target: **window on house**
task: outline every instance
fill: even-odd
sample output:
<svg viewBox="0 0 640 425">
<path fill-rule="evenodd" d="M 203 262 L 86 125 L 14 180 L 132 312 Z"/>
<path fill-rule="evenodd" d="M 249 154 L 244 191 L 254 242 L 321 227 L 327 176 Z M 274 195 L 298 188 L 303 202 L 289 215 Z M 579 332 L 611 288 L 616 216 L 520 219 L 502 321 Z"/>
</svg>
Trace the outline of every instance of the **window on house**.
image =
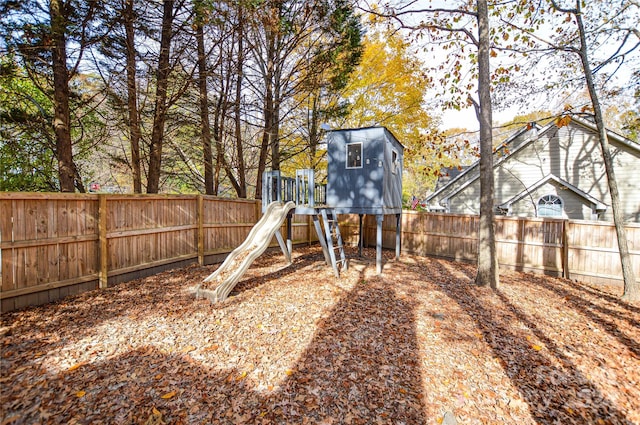
<svg viewBox="0 0 640 425">
<path fill-rule="evenodd" d="M 346 168 L 362 168 L 362 143 L 350 143 L 346 145 L 347 155 L 347 161 Z"/>
<path fill-rule="evenodd" d="M 549 194 L 542 197 L 538 200 L 537 211 L 537 217 L 562 217 L 563 213 L 563 202 L 561 198 L 553 194 Z"/>
</svg>

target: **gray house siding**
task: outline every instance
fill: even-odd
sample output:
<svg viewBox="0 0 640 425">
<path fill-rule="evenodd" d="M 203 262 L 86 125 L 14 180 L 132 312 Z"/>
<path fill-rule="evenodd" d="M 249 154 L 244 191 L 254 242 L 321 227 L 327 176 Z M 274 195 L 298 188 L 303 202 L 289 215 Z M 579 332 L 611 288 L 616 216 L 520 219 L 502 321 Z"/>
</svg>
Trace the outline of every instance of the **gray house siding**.
<svg viewBox="0 0 640 425">
<path fill-rule="evenodd" d="M 612 155 L 614 159 L 616 179 L 624 213 L 625 221 L 640 222 L 640 152 L 623 149 L 616 142 L 612 142 Z M 612 215 L 610 210 L 608 210 L 606 220 L 613 221 Z M 607 193 L 607 202 L 609 202 L 609 198 Z"/>
<path fill-rule="evenodd" d="M 480 187 L 479 180 L 475 180 L 455 196 L 450 198 L 448 212 L 459 214 L 479 214 L 479 205 L 478 200 L 480 196 Z"/>
<path fill-rule="evenodd" d="M 534 197 L 536 201 L 545 195 L 555 195 L 562 198 L 564 217 L 574 219 L 600 219 L 612 221 L 611 207 L 604 211 L 598 209 L 611 204 L 607 180 L 600 147 L 595 130 L 587 123 L 573 121 L 567 126 L 559 128 L 552 124 L 538 132 L 537 128 L 521 133 L 512 141 L 499 149 L 494 157 L 495 189 L 495 205 L 509 205 L 508 213 L 521 216 L 535 216 L 536 210 L 530 198 Z M 640 145 L 613 135 L 609 138 L 625 220 L 640 222 Z M 444 203 L 450 213 L 479 214 L 479 190 L 478 167 L 474 165 L 464 177 L 447 185 L 429 201 Z M 534 187 L 538 183 L 545 181 L 550 177 L 554 178 L 543 185 Z"/>
</svg>

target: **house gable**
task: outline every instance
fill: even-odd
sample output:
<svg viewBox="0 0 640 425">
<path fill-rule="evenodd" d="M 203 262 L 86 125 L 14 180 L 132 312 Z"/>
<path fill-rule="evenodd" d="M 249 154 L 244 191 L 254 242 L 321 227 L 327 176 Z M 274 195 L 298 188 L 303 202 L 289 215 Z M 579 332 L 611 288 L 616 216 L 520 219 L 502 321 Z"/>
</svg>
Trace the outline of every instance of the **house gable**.
<svg viewBox="0 0 640 425">
<path fill-rule="evenodd" d="M 468 186 L 473 184 L 479 178 L 479 160 L 458 174 L 452 179 L 442 186 L 438 185 L 436 191 L 425 199 L 427 203 L 444 205 L 448 200 L 459 192 L 465 190 Z M 505 152 L 515 152 L 525 146 L 532 141 L 536 139 L 538 132 L 541 128 L 538 124 L 532 123 L 517 131 L 504 142 L 501 145 L 494 153 L 494 167 L 508 156 Z"/>
<path fill-rule="evenodd" d="M 572 193 L 569 197 L 574 205 L 567 209 L 570 218 L 589 219 L 602 216 L 602 206 L 610 203 L 607 180 L 597 135 L 590 123 L 574 119 L 567 126 L 559 128 L 553 123 L 543 128 L 535 127 L 531 131 L 518 133 L 520 138 L 512 138 L 498 149 L 494 157 L 495 189 L 495 204 L 499 206 L 511 202 L 512 206 L 519 203 L 519 208 L 527 204 L 531 206 L 529 213 L 520 210 L 519 215 L 535 216 L 535 209 L 530 202 L 518 203 L 515 199 L 524 193 L 542 190 L 543 180 L 548 177 L 548 188 L 564 186 Z M 640 165 L 640 145 L 611 133 L 610 142 L 616 175 L 626 220 L 640 221 L 640 179 L 634 178 Z M 446 207 L 449 212 L 455 213 L 478 214 L 480 193 L 478 162 L 427 199 L 431 204 L 438 203 Z M 602 218 L 610 219 L 610 208 Z"/>
<path fill-rule="evenodd" d="M 531 210 L 536 211 L 541 198 L 548 195 L 553 195 L 559 197 L 562 202 L 563 215 L 566 217 L 579 218 L 589 220 L 595 220 L 607 210 L 607 205 L 571 184 L 553 175 L 549 175 L 524 190 L 506 202 L 497 207 L 507 215 L 522 216 L 531 216 Z"/>
</svg>

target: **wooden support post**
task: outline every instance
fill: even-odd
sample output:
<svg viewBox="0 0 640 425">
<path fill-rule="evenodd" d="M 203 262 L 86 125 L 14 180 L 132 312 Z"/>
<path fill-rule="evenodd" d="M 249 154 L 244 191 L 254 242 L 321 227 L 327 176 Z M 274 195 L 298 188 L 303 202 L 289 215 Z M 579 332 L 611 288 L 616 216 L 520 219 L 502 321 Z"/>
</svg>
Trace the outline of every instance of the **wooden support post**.
<svg viewBox="0 0 640 425">
<path fill-rule="evenodd" d="M 314 225 L 319 242 L 322 248 L 325 259 L 326 264 L 330 265 L 331 261 L 328 250 L 325 236 L 321 226 L 319 222 L 318 214 L 314 214 L 312 218 L 313 218 Z"/>
<path fill-rule="evenodd" d="M 359 214 L 359 224 L 358 245 L 358 253 L 359 257 L 362 257 L 362 250 L 364 241 L 363 238 L 363 214 Z"/>
<path fill-rule="evenodd" d="M 204 264 L 204 200 L 202 195 L 197 195 L 197 244 L 198 264 L 203 267 Z"/>
<path fill-rule="evenodd" d="M 397 214 L 396 215 L 396 233 L 395 254 L 395 260 L 399 260 L 400 255 L 401 251 L 401 213 Z"/>
<path fill-rule="evenodd" d="M 563 220 L 563 224 L 562 229 L 563 229 L 562 236 L 562 261 L 563 277 L 570 280 L 569 259 L 569 220 Z"/>
<path fill-rule="evenodd" d="M 292 220 L 293 212 L 290 212 L 287 214 L 286 223 L 287 241 L 286 246 L 288 251 L 289 263 L 291 263 L 292 245 Z"/>
<path fill-rule="evenodd" d="M 99 287 L 105 290 L 108 286 L 108 252 L 107 229 L 107 217 L 108 213 L 107 206 L 107 195 L 103 194 L 99 194 L 98 197 L 99 206 L 98 211 L 98 227 L 99 247 L 98 251 L 99 259 Z"/>
<path fill-rule="evenodd" d="M 289 265 L 290 263 L 291 265 L 291 256 L 287 246 L 282 236 L 281 231 L 280 229 L 279 229 L 275 231 L 275 236 L 278 243 Z"/>
<path fill-rule="evenodd" d="M 383 241 L 382 234 L 383 236 L 382 227 L 384 216 L 382 215 L 376 215 L 376 270 L 379 275 L 382 271 L 382 239 Z"/>
<path fill-rule="evenodd" d="M 333 242 L 333 236 L 332 232 L 335 230 L 334 226 L 336 226 L 335 217 L 333 210 L 331 210 L 331 215 L 330 217 L 325 207 L 321 211 L 324 227 L 324 231 L 327 244 L 327 251 L 329 255 L 331 265 L 334 271 L 335 277 L 340 277 L 335 252 L 335 248 L 339 247 L 341 248 L 341 238 L 336 237 L 338 239 L 336 247 L 334 247 Z M 339 231 L 336 230 L 336 235 L 339 235 Z"/>
<path fill-rule="evenodd" d="M 255 220 L 254 224 L 258 222 L 260 220 L 262 213 L 262 209 L 263 205 L 262 204 L 262 200 L 256 200 L 255 205 Z M 263 196 L 265 196 L 264 193 Z"/>
</svg>

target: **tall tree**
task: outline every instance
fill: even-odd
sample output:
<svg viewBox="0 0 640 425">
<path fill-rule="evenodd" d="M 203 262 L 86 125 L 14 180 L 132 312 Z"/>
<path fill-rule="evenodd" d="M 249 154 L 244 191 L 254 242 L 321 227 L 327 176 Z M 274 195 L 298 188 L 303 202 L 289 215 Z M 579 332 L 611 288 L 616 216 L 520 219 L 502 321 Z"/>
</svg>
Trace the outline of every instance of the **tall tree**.
<svg viewBox="0 0 640 425">
<path fill-rule="evenodd" d="M 238 183 L 238 197 L 243 198 L 247 198 L 247 185 L 246 166 L 244 156 L 244 149 L 242 137 L 242 115 L 241 111 L 242 103 L 243 81 L 243 74 L 245 55 L 244 39 L 245 35 L 244 16 L 245 7 L 242 1 L 238 1 L 236 6 L 237 14 L 237 20 L 235 28 L 236 37 L 237 53 L 235 73 L 236 82 L 235 87 L 234 116 L 234 135 L 237 157 Z"/>
<path fill-rule="evenodd" d="M 558 47 L 564 51 L 574 53 L 579 58 L 593 109 L 593 115 L 596 125 L 607 177 L 620 256 L 624 283 L 624 291 L 623 298 L 630 300 L 640 300 L 640 284 L 636 279 L 630 256 L 623 215 L 613 161 L 599 96 L 596 86 L 590 55 L 590 47 L 587 37 L 588 30 L 586 26 L 582 2 L 577 0 L 569 7 L 564 7 L 555 0 L 550 0 L 554 10 L 567 15 L 575 24 L 575 30 L 570 33 L 571 39 L 566 40 Z M 637 28 L 638 21 L 636 19 L 635 26 L 624 28 L 615 28 L 624 32 L 624 38 L 618 49 L 604 62 L 599 63 L 596 67 L 602 68 L 607 62 L 616 60 L 623 61 L 625 56 L 640 47 L 640 32 Z M 629 46 L 626 42 L 629 37 L 635 37 L 637 41 Z M 624 12 L 630 13 L 633 5 L 629 4 Z M 636 12 L 640 9 L 640 5 L 635 4 Z M 611 19 L 615 20 L 615 15 L 611 15 Z M 597 26 L 602 25 L 598 21 Z"/>
<path fill-rule="evenodd" d="M 172 28 L 174 17 L 174 0 L 164 0 L 163 5 L 162 26 L 161 30 L 160 51 L 157 68 L 156 77 L 156 89 L 154 113 L 150 146 L 148 179 L 147 184 L 147 193 L 158 193 L 159 190 L 164 136 L 164 128 L 166 117 L 166 112 L 168 107 L 167 100 L 167 88 L 169 83 L 170 65 L 170 54 L 172 34 Z"/>
<path fill-rule="evenodd" d="M 124 7 L 122 10 L 122 14 L 126 37 L 125 47 L 126 55 L 127 100 L 127 106 L 128 118 L 131 159 L 131 165 L 134 193 L 142 193 L 141 155 L 140 146 L 141 136 L 141 132 L 138 107 L 138 101 L 136 75 L 137 66 L 136 55 L 136 44 L 135 29 L 134 25 L 136 16 L 134 9 L 134 0 L 124 0 Z"/>
<path fill-rule="evenodd" d="M 229 13 L 227 22 L 220 29 L 227 39 L 218 50 L 219 59 L 216 68 L 216 92 L 217 100 L 215 104 L 213 115 L 213 136 L 216 148 L 216 163 L 214 183 L 214 193 L 218 194 L 223 177 L 222 171 L 238 197 L 247 198 L 247 168 L 245 164 L 245 143 L 243 135 L 243 122 L 245 118 L 241 113 L 243 102 L 244 49 L 242 41 L 244 37 L 244 25 L 241 21 L 243 14 L 244 6 L 241 0 L 236 6 L 236 17 Z M 233 104 L 233 112 L 229 109 Z M 235 92 L 236 99 L 232 99 Z"/>
<path fill-rule="evenodd" d="M 341 0 L 337 1 L 317 0 L 308 2 L 267 0 L 252 10 L 249 30 L 251 37 L 246 37 L 251 53 L 252 65 L 250 69 L 260 80 L 254 82 L 254 93 L 262 102 L 263 126 L 256 181 L 256 198 L 262 198 L 262 174 L 271 155 L 271 168 L 277 171 L 280 167 L 280 129 L 282 120 L 290 111 L 284 110 L 287 106 L 298 107 L 293 98 L 308 86 L 309 78 L 317 74 L 317 67 L 325 69 L 333 62 L 322 59 L 340 56 L 328 54 L 333 49 L 350 45 L 342 41 L 353 36 L 353 31 L 335 30 L 341 26 L 349 27 L 356 24 L 358 20 L 350 19 L 352 7 L 349 2 Z"/>
<path fill-rule="evenodd" d="M 143 189 L 143 132 L 142 127 L 144 118 L 140 104 L 144 102 L 144 95 L 141 91 L 139 79 L 143 69 L 140 59 L 142 46 L 148 45 L 151 38 L 151 31 L 148 24 L 149 7 L 146 3 L 133 0 L 104 0 L 99 12 L 99 18 L 102 25 L 111 29 L 101 41 L 98 50 L 99 54 L 94 56 L 94 68 L 103 80 L 103 89 L 106 93 L 109 106 L 117 119 L 109 120 L 113 131 L 122 131 L 123 135 L 118 138 L 129 145 L 122 148 L 129 151 L 129 155 L 122 158 L 114 158 L 114 161 L 123 163 L 128 167 L 130 183 L 134 193 L 141 193 Z"/>
<path fill-rule="evenodd" d="M 478 38 L 476 44 L 478 48 L 478 92 L 479 102 L 474 104 L 480 125 L 480 183 L 481 189 L 478 252 L 478 270 L 475 282 L 479 285 L 488 285 L 495 289 L 498 284 L 498 266 L 495 237 L 494 214 L 493 200 L 494 196 L 493 152 L 492 131 L 493 124 L 492 119 L 492 110 L 490 89 L 491 85 L 490 57 L 489 18 L 487 0 L 477 0 Z"/>
<path fill-rule="evenodd" d="M 425 71 L 425 65 L 400 33 L 373 24 L 368 26 L 363 43 L 364 49 L 361 62 L 354 72 L 341 95 L 346 101 L 346 114 L 329 121 L 339 127 L 385 126 L 395 134 L 405 147 L 405 160 L 404 171 L 410 176 L 411 184 L 403 184 L 403 190 L 407 189 L 409 196 L 418 193 L 425 195 L 430 180 L 432 185 L 439 167 L 433 160 L 443 148 L 443 140 L 436 128 L 437 122 L 427 108 L 424 96 L 425 91 L 433 84 Z M 418 181 L 425 182 L 417 186 L 411 186 Z"/>
<path fill-rule="evenodd" d="M 583 93 L 586 87 L 589 101 L 580 108 L 579 114 L 590 116 L 595 123 L 608 182 L 625 286 L 623 297 L 629 299 L 640 299 L 640 284 L 636 281 L 629 256 L 623 213 L 621 207 L 611 152 L 608 140 L 602 103 L 604 99 L 618 99 L 620 94 L 632 87 L 633 74 L 640 63 L 640 33 L 638 29 L 640 6 L 636 1 L 627 2 L 611 1 L 592 3 L 570 0 L 564 1 L 550 0 L 546 2 L 531 1 L 519 3 L 515 10 L 521 12 L 522 24 L 517 24 L 511 20 L 506 22 L 510 29 L 517 29 L 521 44 L 510 46 L 513 51 L 526 54 L 532 66 L 540 64 L 547 65 L 551 62 L 553 66 L 546 66 L 542 71 L 545 88 L 553 87 L 571 93 Z M 551 96 L 559 94 L 557 89 L 550 92 Z M 559 118 L 559 126 L 567 121 Z M 569 112 L 574 108 L 567 106 Z"/>
<path fill-rule="evenodd" d="M 276 157 L 272 159 L 272 169 L 279 170 L 279 149 L 277 129 L 278 111 L 275 110 L 275 103 L 280 99 L 274 99 L 280 91 L 276 84 L 281 79 L 283 70 L 281 66 L 280 55 L 284 55 L 285 51 L 277 46 L 284 37 L 290 34 L 290 27 L 283 25 L 286 23 L 284 3 L 277 1 L 269 1 L 261 5 L 264 9 L 260 12 L 259 23 L 254 29 L 254 33 L 263 33 L 264 37 L 256 37 L 257 42 L 251 44 L 262 81 L 264 93 L 262 112 L 264 124 L 260 148 L 256 186 L 256 199 L 262 199 L 262 174 L 266 167 L 269 148 L 276 153 Z M 285 53 L 290 54 L 291 50 Z"/>
<path fill-rule="evenodd" d="M 67 53 L 66 49 L 67 39 L 67 19 L 64 2 L 60 0 L 50 0 L 49 8 L 51 27 L 51 51 L 54 91 L 54 119 L 53 124 L 56 137 L 56 154 L 58 161 L 60 188 L 61 192 L 75 192 L 75 173 L 73 159 L 70 120 L 69 99 L 70 95 L 69 84 L 69 77 L 67 67 Z"/>
<path fill-rule="evenodd" d="M 426 34 L 432 43 L 443 44 L 448 48 L 451 71 L 443 77 L 443 88 L 457 96 L 447 104 L 460 109 L 461 103 L 474 105 L 480 126 L 480 152 L 481 192 L 478 255 L 478 268 L 475 282 L 479 285 L 497 288 L 499 281 L 495 236 L 493 201 L 494 187 L 492 134 L 492 110 L 490 56 L 492 55 L 492 42 L 495 38 L 490 29 L 489 20 L 489 5 L 487 0 L 479 0 L 472 2 L 461 1 L 454 5 L 443 7 L 421 7 L 414 1 L 403 2 L 382 12 L 375 10 L 368 10 L 373 14 L 414 33 L 417 38 Z M 476 89 L 477 101 L 470 91 L 474 86 L 470 83 L 465 85 L 462 80 L 463 68 L 463 61 L 460 56 L 467 54 L 469 44 L 475 48 L 477 53 L 470 53 L 477 61 L 477 69 L 471 72 L 477 79 Z M 494 14 L 498 14 L 497 6 L 492 4 Z M 426 18 L 417 22 L 416 16 Z M 455 49 L 458 54 L 450 54 Z"/>
<path fill-rule="evenodd" d="M 195 10 L 194 17 L 195 21 L 194 24 L 196 36 L 197 46 L 198 78 L 199 103 L 201 127 L 201 140 L 203 152 L 204 168 L 204 179 L 205 193 L 210 195 L 214 194 L 213 156 L 212 151 L 211 135 L 209 117 L 209 105 L 207 85 L 207 59 L 205 51 L 204 24 L 208 11 L 205 7 L 204 2 L 199 0 L 194 0 L 194 6 Z"/>
<path fill-rule="evenodd" d="M 318 153 L 318 148 L 323 138 L 326 126 L 343 120 L 348 111 L 345 90 L 350 81 L 357 79 L 356 70 L 364 51 L 362 41 L 363 30 L 359 18 L 345 1 L 335 2 L 335 10 L 328 21 L 325 30 L 329 35 L 323 37 L 327 44 L 317 46 L 318 52 L 312 52 L 310 63 L 298 77 L 302 83 L 289 103 L 291 112 L 287 114 L 287 121 L 283 129 L 285 133 L 282 159 L 299 168 L 316 168 L 323 160 L 324 156 Z M 300 156 L 301 151 L 306 154 Z"/>
<path fill-rule="evenodd" d="M 51 97 L 53 110 L 51 123 L 55 136 L 54 154 L 57 160 L 59 190 L 64 192 L 85 191 L 78 167 L 74 159 L 72 117 L 70 105 L 72 101 L 72 90 L 69 83 L 79 75 L 85 51 L 101 37 L 103 29 L 94 26 L 97 3 L 74 0 L 52 0 L 45 4 L 35 1 L 9 2 L 1 5 L 0 11 L 3 16 L 2 30 L 7 48 L 16 54 L 34 85 L 45 94 Z M 71 54 L 68 49 L 68 44 L 74 46 Z M 79 122 L 81 117 L 76 116 Z"/>
</svg>

